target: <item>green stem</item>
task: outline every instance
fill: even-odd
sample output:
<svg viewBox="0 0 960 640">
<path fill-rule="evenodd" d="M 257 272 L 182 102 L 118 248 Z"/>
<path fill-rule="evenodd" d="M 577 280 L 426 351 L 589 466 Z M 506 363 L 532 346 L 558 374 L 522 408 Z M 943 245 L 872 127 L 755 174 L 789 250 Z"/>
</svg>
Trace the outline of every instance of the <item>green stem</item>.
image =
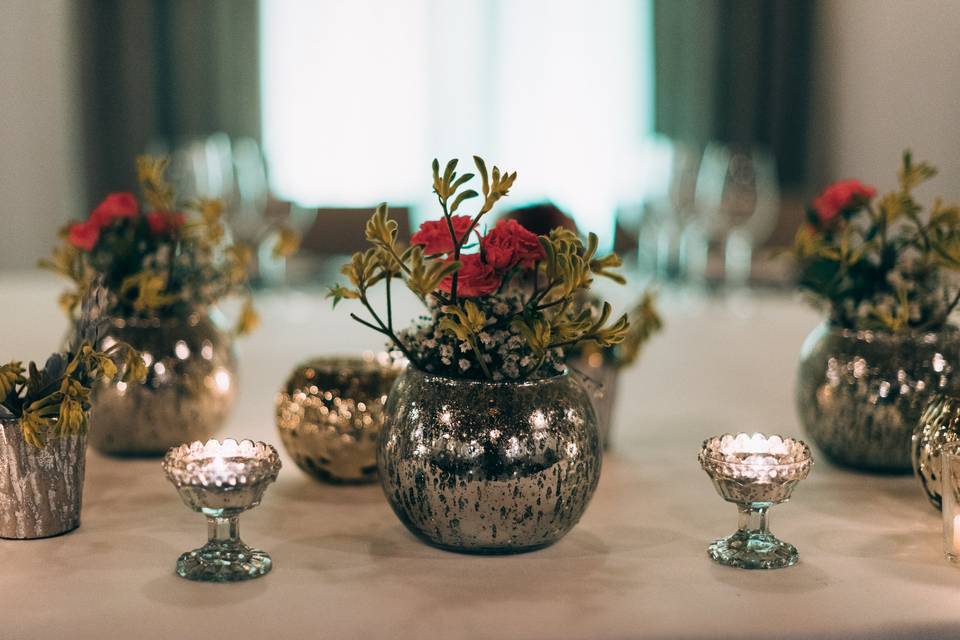
<svg viewBox="0 0 960 640">
<path fill-rule="evenodd" d="M 438 200 L 441 206 L 443 215 L 447 225 L 454 249 L 454 261 L 459 260 L 460 254 L 460 241 L 457 239 L 455 230 L 452 221 L 452 217 L 448 210 L 447 204 L 447 200 L 438 196 Z M 458 278 L 458 272 L 454 272 L 452 278 L 450 297 L 450 304 L 457 304 Z"/>
<path fill-rule="evenodd" d="M 492 379 L 492 376 L 482 356 L 483 355 L 477 346 L 475 335 L 471 334 L 468 341 L 476 357 L 477 362 L 488 379 Z"/>
<path fill-rule="evenodd" d="M 419 367 L 420 363 L 418 359 L 414 358 L 402 342 L 396 335 L 393 330 L 384 323 L 371 305 L 363 292 L 361 292 L 360 302 L 365 306 L 379 327 L 367 322 L 352 312 L 350 315 L 353 319 L 366 326 L 388 337 L 399 350 L 403 353 L 406 358 Z"/>
<path fill-rule="evenodd" d="M 393 332 L 392 312 L 391 283 L 393 274 L 388 272 L 386 282 L 386 291 L 387 313 L 387 326 L 390 331 Z"/>
</svg>

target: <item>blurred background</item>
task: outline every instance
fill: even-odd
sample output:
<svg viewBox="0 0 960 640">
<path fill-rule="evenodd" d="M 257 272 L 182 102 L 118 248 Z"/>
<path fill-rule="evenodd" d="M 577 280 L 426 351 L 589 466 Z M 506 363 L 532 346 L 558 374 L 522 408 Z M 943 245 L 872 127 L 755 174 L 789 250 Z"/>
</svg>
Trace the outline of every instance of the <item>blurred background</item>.
<svg viewBox="0 0 960 640">
<path fill-rule="evenodd" d="M 738 285 L 783 283 L 783 271 L 770 250 L 790 242 L 806 201 L 831 180 L 854 177 L 890 188 L 904 147 L 942 168 L 933 188 L 950 199 L 960 197 L 960 81 L 960 3 L 952 0 L 602 0 L 404 0 L 0 0 L 0 269 L 30 269 L 50 249 L 59 226 L 86 213 L 109 191 L 134 189 L 133 156 L 145 151 L 170 153 L 182 194 L 224 197 L 236 236 L 262 243 L 271 220 L 285 219 L 304 234 L 304 257 L 341 254 L 356 248 L 369 208 L 386 199 L 409 228 L 436 214 L 430 192 L 430 160 L 478 155 L 520 174 L 506 208 L 548 201 L 627 255 L 634 267 L 662 280 Z M 307 277 L 308 263 L 275 278 Z"/>
</svg>

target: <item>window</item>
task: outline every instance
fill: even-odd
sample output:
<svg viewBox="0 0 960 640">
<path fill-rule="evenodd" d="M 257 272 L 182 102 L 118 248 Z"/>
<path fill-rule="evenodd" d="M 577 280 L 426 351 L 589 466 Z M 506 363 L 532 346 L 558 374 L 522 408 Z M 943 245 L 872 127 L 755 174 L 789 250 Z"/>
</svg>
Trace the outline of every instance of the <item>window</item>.
<svg viewBox="0 0 960 640">
<path fill-rule="evenodd" d="M 370 0 L 334 1 L 263 0 L 261 4 L 263 120 L 264 147 L 271 170 L 273 189 L 281 196 L 309 206 L 370 206 L 381 200 L 415 207 L 423 218 L 437 214 L 429 206 L 429 165 L 433 157 L 469 159 L 474 152 L 520 175 L 509 206 L 549 198 L 576 217 L 581 227 L 611 239 L 614 209 L 640 189 L 639 147 L 652 125 L 652 42 L 650 0 L 606 0 L 589 4 L 572 0 L 407 0 L 400 2 Z"/>
</svg>

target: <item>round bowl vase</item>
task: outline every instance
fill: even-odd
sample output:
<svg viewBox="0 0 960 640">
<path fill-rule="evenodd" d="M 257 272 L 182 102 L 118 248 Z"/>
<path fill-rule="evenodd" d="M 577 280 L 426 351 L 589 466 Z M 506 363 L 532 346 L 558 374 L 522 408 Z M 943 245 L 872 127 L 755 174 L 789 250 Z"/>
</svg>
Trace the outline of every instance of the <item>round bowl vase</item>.
<svg viewBox="0 0 960 640">
<path fill-rule="evenodd" d="M 102 350 L 117 341 L 126 342 L 141 353 L 147 365 L 148 375 L 143 385 L 116 383 L 101 383 L 94 388 L 90 435 L 90 444 L 101 453 L 124 456 L 160 456 L 173 446 L 198 440 L 205 441 L 216 433 L 228 416 L 234 404 L 236 393 L 236 361 L 231 338 L 215 324 L 207 312 L 195 311 L 184 316 L 152 319 L 127 319 L 111 318 L 102 331 L 99 346 Z"/>
<path fill-rule="evenodd" d="M 800 419 L 810 437 L 829 459 L 837 464 L 862 470 L 892 473 L 911 472 L 911 437 L 924 409 L 936 393 L 956 389 L 960 383 L 960 333 L 953 326 L 934 332 L 898 334 L 844 329 L 823 323 L 810 334 L 802 347 L 796 385 L 796 401 Z"/>
<path fill-rule="evenodd" d="M 300 468 L 320 480 L 336 483 L 359 483 L 376 481 L 377 475 L 376 447 L 383 420 L 383 411 L 387 396 L 402 368 L 390 362 L 356 357 L 326 357 L 316 358 L 302 364 L 295 369 L 278 395 L 276 402 L 276 424 L 284 447 Z"/>
<path fill-rule="evenodd" d="M 942 465 L 941 452 L 944 447 L 960 440 L 960 397 L 946 394 L 938 394 L 931 401 L 923 412 L 917 424 L 912 437 L 911 457 L 914 472 L 930 502 L 938 509 L 942 509 L 942 480 L 941 473 Z"/>
<path fill-rule="evenodd" d="M 55 536 L 71 531 L 79 526 L 85 468 L 86 434 L 50 438 L 44 447 L 36 447 L 26 442 L 18 420 L 0 420 L 0 538 L 17 539 L 33 539 Z"/>
<path fill-rule="evenodd" d="M 534 550 L 555 543 L 576 525 L 591 499 L 599 479 L 602 455 L 595 414 L 587 392 L 569 375 L 519 383 L 499 383 L 454 379 L 433 375 L 408 367 L 399 377 L 389 395 L 377 451 L 378 464 L 383 491 L 396 514 L 410 531 L 431 545 L 458 552 L 502 554 Z"/>
</svg>

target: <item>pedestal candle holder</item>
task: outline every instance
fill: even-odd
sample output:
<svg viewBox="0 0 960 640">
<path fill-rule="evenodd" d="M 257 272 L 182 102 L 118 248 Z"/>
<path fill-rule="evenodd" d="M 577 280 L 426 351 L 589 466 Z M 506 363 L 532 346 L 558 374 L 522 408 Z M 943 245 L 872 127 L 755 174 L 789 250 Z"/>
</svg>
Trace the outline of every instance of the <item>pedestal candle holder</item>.
<svg viewBox="0 0 960 640">
<path fill-rule="evenodd" d="M 277 451 L 270 445 L 261 442 L 226 440 L 222 442 L 212 439 L 204 443 L 198 441 L 170 449 L 161 464 L 166 475 L 188 507 L 205 515 L 208 523 L 208 542 L 202 547 L 182 554 L 177 561 L 176 572 L 182 577 L 193 580 L 217 582 L 236 581 L 259 577 L 270 571 L 273 562 L 267 552 L 247 546 L 239 537 L 238 517 L 241 513 L 258 505 L 268 485 L 276 479 L 281 465 Z"/>
<path fill-rule="evenodd" d="M 800 557 L 794 546 L 780 540 L 770 532 L 768 513 L 770 506 L 788 501 L 798 482 L 808 476 L 812 461 L 809 447 L 801 441 L 774 435 L 740 433 L 736 436 L 728 434 L 711 438 L 705 441 L 699 455 L 700 464 L 713 481 L 715 488 L 725 500 L 737 504 L 740 516 L 738 530 L 728 537 L 714 541 L 708 548 L 710 557 L 719 564 L 748 569 L 774 569 L 794 565 Z"/>
</svg>

